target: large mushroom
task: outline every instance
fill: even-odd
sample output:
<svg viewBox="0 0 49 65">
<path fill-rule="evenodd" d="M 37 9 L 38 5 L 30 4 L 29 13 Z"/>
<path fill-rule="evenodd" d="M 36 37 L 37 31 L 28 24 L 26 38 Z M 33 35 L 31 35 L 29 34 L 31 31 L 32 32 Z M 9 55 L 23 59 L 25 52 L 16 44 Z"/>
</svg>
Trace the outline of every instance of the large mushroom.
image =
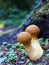
<svg viewBox="0 0 49 65">
<path fill-rule="evenodd" d="M 38 60 L 43 54 L 44 51 L 43 50 L 40 44 L 38 39 L 38 35 L 40 32 L 40 30 L 38 26 L 34 25 L 31 25 L 27 27 L 25 31 L 30 33 L 32 37 L 30 45 L 32 47 L 33 53 L 32 51 L 30 52 L 32 53 L 30 57 L 34 62 L 34 60 Z"/>
</svg>

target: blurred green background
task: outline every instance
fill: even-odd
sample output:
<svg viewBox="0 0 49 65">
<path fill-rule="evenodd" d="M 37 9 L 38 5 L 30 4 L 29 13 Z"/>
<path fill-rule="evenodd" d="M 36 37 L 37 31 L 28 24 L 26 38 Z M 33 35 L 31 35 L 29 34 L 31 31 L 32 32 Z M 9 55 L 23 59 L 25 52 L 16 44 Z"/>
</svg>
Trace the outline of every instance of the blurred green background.
<svg viewBox="0 0 49 65">
<path fill-rule="evenodd" d="M 24 20 L 26 17 L 30 12 L 31 11 L 32 11 L 35 6 L 36 6 L 39 1 L 40 0 L 0 0 L 0 27 L 5 26 L 17 26 L 21 25 L 24 21 Z"/>
</svg>

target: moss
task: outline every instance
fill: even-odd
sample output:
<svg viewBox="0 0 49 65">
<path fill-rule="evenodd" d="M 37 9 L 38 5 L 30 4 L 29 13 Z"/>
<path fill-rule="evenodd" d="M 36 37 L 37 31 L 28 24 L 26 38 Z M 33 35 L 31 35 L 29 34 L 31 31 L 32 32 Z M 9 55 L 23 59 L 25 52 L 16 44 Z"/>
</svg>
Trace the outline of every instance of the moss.
<svg viewBox="0 0 49 65">
<path fill-rule="evenodd" d="M 33 16 L 31 16 L 32 21 L 33 20 L 37 19 L 40 14 L 44 15 L 45 13 L 46 15 L 49 14 L 49 3 L 47 3 L 43 5 L 39 8 L 41 9 L 35 10 L 32 12 L 34 13 Z"/>
</svg>

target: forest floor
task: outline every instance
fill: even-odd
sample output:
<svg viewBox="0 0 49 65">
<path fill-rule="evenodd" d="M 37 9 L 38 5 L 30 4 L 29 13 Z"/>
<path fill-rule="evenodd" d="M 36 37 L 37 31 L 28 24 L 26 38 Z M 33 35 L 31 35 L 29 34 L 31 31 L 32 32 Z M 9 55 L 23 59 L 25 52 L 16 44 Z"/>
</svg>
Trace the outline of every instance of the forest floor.
<svg viewBox="0 0 49 65">
<path fill-rule="evenodd" d="M 1 42 L 0 43 L 2 42 L 2 44 L 0 46 L 0 65 L 49 65 L 49 49 L 46 50 L 46 47 L 44 50 L 45 52 L 41 58 L 36 62 L 32 62 L 29 58 L 27 52 L 26 52 L 24 47 L 23 44 L 18 43 L 20 42 L 16 42 L 16 36 L 15 38 L 16 31 L 14 35 L 11 33 L 12 34 L 7 34 L 2 36 L 2 40 L 0 39 Z M 9 28 L 8 29 L 9 31 Z M 10 37 L 10 35 L 11 35 L 11 36 Z"/>
</svg>

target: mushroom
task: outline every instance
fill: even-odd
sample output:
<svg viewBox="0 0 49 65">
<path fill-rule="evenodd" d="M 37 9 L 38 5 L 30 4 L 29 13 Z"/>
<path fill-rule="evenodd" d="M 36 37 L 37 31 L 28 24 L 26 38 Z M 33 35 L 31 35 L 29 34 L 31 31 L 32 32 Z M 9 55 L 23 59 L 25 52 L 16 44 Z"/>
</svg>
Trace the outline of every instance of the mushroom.
<svg viewBox="0 0 49 65">
<path fill-rule="evenodd" d="M 28 54 L 29 57 L 32 61 L 37 61 L 42 56 L 43 51 L 42 48 L 40 47 L 40 44 L 34 44 L 35 43 L 31 44 L 31 39 L 32 39 L 32 37 L 31 34 L 29 32 L 22 32 L 18 35 L 18 37 L 17 37 L 17 41 L 19 41 L 20 43 L 23 43 L 24 46 Z M 33 48 L 37 46 L 37 48 Z M 33 45 L 35 45 L 33 46 Z M 38 49 L 38 48 L 40 48 Z M 41 49 L 39 50 L 39 49 Z"/>
<path fill-rule="evenodd" d="M 40 60 L 40 58 L 43 54 L 44 51 L 43 50 L 40 44 L 38 38 L 38 34 L 39 36 L 40 31 L 39 27 L 35 25 L 31 25 L 29 26 L 24 30 L 27 32 L 31 34 L 32 38 L 31 40 L 30 47 L 32 47 L 31 51 L 30 52 L 31 56 L 30 54 L 30 58 L 34 61 L 35 60 L 36 62 L 39 58 Z M 29 49 L 30 49 L 30 48 L 29 47 Z"/>
<path fill-rule="evenodd" d="M 30 48 L 30 45 L 31 37 L 30 33 L 26 32 L 22 32 L 18 35 L 17 40 L 17 42 L 18 40 L 21 44 L 22 42 L 27 52 L 29 52 L 29 50 L 31 51 L 31 49 L 28 48 Z"/>
<path fill-rule="evenodd" d="M 33 50 L 30 44 L 31 43 L 31 39 L 32 37 L 30 33 L 26 32 L 22 32 L 18 35 L 17 40 L 17 42 L 18 40 L 21 44 L 22 42 L 27 52 L 29 57 L 30 57 L 31 60 L 33 56 Z"/>
</svg>

